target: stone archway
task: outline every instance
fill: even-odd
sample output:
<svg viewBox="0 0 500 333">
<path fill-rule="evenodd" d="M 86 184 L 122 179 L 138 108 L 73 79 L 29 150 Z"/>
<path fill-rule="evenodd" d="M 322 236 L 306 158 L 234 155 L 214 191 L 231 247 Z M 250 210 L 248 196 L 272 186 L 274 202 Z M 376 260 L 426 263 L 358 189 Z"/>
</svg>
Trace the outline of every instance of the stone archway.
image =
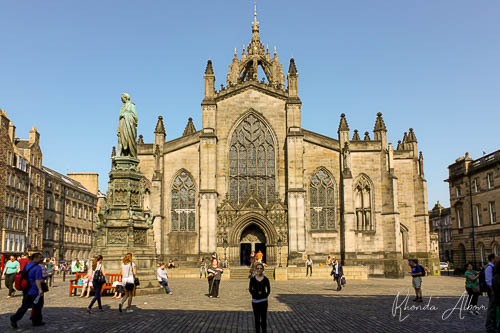
<svg viewBox="0 0 500 333">
<path fill-rule="evenodd" d="M 257 213 L 248 213 L 239 218 L 228 233 L 229 257 L 229 263 L 236 266 L 249 264 L 249 255 L 252 250 L 256 251 L 261 250 L 264 255 L 263 260 L 269 265 L 275 265 L 277 261 L 278 250 L 277 245 L 277 241 L 279 237 L 273 224 L 265 217 Z"/>
<path fill-rule="evenodd" d="M 266 262 L 266 238 L 264 233 L 257 225 L 252 223 L 247 226 L 243 231 L 240 238 L 240 265 L 245 266 L 251 265 L 250 256 L 252 251 L 256 253 L 260 250 L 263 254 L 263 261 Z"/>
</svg>

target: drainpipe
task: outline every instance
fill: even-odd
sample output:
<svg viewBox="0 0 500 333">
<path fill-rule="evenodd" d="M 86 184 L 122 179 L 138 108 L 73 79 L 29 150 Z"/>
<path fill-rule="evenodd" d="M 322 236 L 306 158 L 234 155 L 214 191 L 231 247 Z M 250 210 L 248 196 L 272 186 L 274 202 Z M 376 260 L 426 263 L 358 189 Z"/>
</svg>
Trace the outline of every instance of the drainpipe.
<svg viewBox="0 0 500 333">
<path fill-rule="evenodd" d="M 31 193 L 31 164 L 29 164 L 29 170 L 28 189 L 28 195 L 27 214 L 26 224 L 25 243 L 24 252 L 27 253 L 28 251 L 28 236 L 30 223 L 30 213 Z"/>
<path fill-rule="evenodd" d="M 475 241 L 474 220 L 473 208 L 472 199 L 472 184 L 470 172 L 468 176 L 469 180 L 469 189 L 470 209 L 472 226 L 472 233 L 471 231 L 472 237 L 473 256 L 473 260 L 474 264 L 476 264 L 476 260 Z"/>
</svg>

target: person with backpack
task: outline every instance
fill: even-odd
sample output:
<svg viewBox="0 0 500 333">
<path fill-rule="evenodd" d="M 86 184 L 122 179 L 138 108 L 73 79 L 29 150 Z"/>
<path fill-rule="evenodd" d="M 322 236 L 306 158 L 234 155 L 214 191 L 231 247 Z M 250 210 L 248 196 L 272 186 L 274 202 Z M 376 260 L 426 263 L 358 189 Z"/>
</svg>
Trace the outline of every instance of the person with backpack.
<svg viewBox="0 0 500 333">
<path fill-rule="evenodd" d="M 417 260 L 410 260 L 409 264 L 411 268 L 411 272 L 407 274 L 412 275 L 412 284 L 415 290 L 416 298 L 412 300 L 415 302 L 423 302 L 422 295 L 421 284 L 422 286 L 422 276 L 425 276 L 425 269 L 421 266 L 419 265 Z"/>
<path fill-rule="evenodd" d="M 97 300 L 98 306 L 101 313 L 103 310 L 101 299 L 101 291 L 103 286 L 106 282 L 105 278 L 105 274 L 102 263 L 103 259 L 103 255 L 99 255 L 94 258 L 92 265 L 92 270 L 93 274 L 92 279 L 92 284 L 94 288 L 94 297 L 91 301 L 88 307 L 88 313 L 91 314 L 92 307 Z M 90 285 L 89 287 L 90 291 Z"/>
<path fill-rule="evenodd" d="M 11 328 L 17 328 L 17 322 L 22 319 L 22 318 L 29 308 L 33 309 L 31 318 L 33 326 L 40 326 L 45 325 L 42 316 L 42 309 L 44 304 L 44 300 L 42 286 L 43 279 L 42 276 L 42 270 L 39 264 L 42 262 L 42 257 L 41 253 L 34 253 L 31 257 L 31 262 L 25 266 L 23 271 L 20 274 L 18 278 L 16 275 L 16 288 L 18 287 L 22 289 L 23 293 L 23 298 L 21 306 L 14 315 L 10 317 Z"/>
</svg>

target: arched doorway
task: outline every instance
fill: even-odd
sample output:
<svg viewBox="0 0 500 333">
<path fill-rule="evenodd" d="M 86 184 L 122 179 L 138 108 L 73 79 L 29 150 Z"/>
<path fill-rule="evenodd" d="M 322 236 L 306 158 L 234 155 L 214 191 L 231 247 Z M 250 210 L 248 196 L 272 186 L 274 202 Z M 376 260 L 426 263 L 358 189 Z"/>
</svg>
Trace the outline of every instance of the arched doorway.
<svg viewBox="0 0 500 333">
<path fill-rule="evenodd" d="M 266 238 L 264 233 L 260 227 L 252 223 L 245 228 L 241 234 L 240 241 L 240 265 L 250 265 L 250 257 L 251 251 L 255 251 L 256 254 L 260 250 L 263 254 L 263 262 L 266 262 Z"/>
</svg>

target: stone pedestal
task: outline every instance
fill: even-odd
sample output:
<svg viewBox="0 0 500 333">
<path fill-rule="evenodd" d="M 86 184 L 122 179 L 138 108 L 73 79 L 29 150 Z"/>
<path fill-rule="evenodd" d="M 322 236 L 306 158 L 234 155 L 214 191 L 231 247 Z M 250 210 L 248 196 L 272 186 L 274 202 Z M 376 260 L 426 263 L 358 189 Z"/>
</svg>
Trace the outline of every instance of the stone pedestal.
<svg viewBox="0 0 500 333">
<path fill-rule="evenodd" d="M 109 174 L 110 178 L 108 185 L 106 212 L 98 217 L 96 235 L 92 253 L 96 255 L 102 255 L 104 259 L 103 263 L 106 273 L 121 273 L 121 266 L 124 256 L 128 253 L 132 253 L 140 284 L 136 290 L 137 295 L 163 292 L 163 288 L 159 284 L 156 278 L 157 262 L 157 257 L 152 223 L 154 218 L 150 211 L 144 211 L 144 197 L 148 184 L 138 168 L 139 160 L 131 157 L 114 156 L 111 170 Z"/>
</svg>

